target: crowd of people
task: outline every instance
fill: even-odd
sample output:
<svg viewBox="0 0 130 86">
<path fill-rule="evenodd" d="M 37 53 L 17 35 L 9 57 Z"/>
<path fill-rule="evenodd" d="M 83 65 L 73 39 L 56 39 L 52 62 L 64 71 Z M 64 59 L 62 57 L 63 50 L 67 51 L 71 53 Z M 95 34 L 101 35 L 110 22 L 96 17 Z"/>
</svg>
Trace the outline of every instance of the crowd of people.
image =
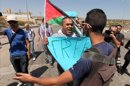
<svg viewBox="0 0 130 86">
<path fill-rule="evenodd" d="M 122 74 L 127 70 L 127 66 L 129 65 L 130 61 L 130 40 L 126 43 L 125 48 L 129 50 L 128 51 L 124 57 L 126 59 L 122 67 L 121 64 L 121 46 L 124 46 L 124 40 L 125 38 L 121 31 L 123 27 L 119 24 L 115 25 L 111 25 L 109 29 L 104 31 L 104 34 L 103 31 L 106 26 L 107 21 L 107 17 L 105 13 L 102 9 L 93 9 L 88 12 L 84 21 L 76 20 L 77 25 L 80 30 L 83 34 L 83 36 L 89 36 L 92 44 L 92 47 L 84 52 L 80 59 L 71 68 L 65 71 L 64 71 L 62 67 L 57 63 L 57 67 L 59 74 L 60 75 L 56 77 L 42 78 L 35 77 L 30 74 L 28 74 L 28 61 L 32 58 L 34 62 L 36 60 L 36 56 L 34 46 L 34 41 L 36 33 L 31 29 L 29 24 L 27 23 L 25 24 L 25 28 L 24 30 L 19 28 L 18 25 L 18 21 L 17 21 L 15 16 L 8 16 L 7 19 L 8 24 L 9 23 L 10 27 L 1 32 L 0 31 L 0 35 L 7 35 L 10 45 L 10 60 L 16 72 L 16 76 L 13 78 L 20 81 L 18 85 L 16 86 L 22 86 L 26 85 L 25 84 L 28 86 L 32 85 L 25 82 L 31 83 L 34 83 L 45 86 L 59 85 L 68 86 L 109 86 L 110 83 L 116 71 Z M 55 34 L 52 28 L 54 28 L 47 23 L 46 24 L 43 17 L 42 22 L 37 31 L 38 35 L 37 45 L 41 44 L 44 52 L 46 63 L 49 63 L 52 67 L 54 64 L 55 60 L 53 56 L 51 54 L 47 47 L 48 43 L 47 37 L 79 37 L 75 31 L 74 29 L 73 22 L 72 18 L 68 17 L 63 17 L 61 25 L 61 29 L 56 33 Z"/>
</svg>

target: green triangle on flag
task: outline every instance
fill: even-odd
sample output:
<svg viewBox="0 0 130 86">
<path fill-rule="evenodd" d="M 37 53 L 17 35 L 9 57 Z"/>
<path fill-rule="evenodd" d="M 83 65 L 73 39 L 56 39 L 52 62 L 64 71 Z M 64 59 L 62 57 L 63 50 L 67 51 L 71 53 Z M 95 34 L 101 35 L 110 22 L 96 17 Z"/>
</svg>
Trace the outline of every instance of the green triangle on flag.
<svg viewBox="0 0 130 86">
<path fill-rule="evenodd" d="M 62 17 L 57 17 L 59 18 L 54 18 L 48 21 L 49 24 L 57 25 L 61 25 L 62 21 Z"/>
<path fill-rule="evenodd" d="M 49 0 L 46 0 L 45 9 L 45 17 L 47 19 L 45 19 L 47 23 L 50 19 L 56 18 L 64 15 L 55 7 L 54 6 Z"/>
</svg>

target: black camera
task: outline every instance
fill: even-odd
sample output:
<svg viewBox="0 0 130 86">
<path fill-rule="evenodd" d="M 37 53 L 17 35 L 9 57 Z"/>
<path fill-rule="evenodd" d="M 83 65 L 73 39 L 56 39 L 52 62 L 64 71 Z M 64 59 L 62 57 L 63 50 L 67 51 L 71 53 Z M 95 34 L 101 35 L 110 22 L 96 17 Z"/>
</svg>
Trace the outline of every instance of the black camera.
<svg viewBox="0 0 130 86">
<path fill-rule="evenodd" d="M 109 35 L 113 33 L 109 30 L 106 30 L 105 33 Z"/>
<path fill-rule="evenodd" d="M 109 35 L 112 34 L 111 30 L 106 30 L 104 34 L 104 39 L 106 42 L 110 42 L 112 39 L 113 38 Z"/>
</svg>

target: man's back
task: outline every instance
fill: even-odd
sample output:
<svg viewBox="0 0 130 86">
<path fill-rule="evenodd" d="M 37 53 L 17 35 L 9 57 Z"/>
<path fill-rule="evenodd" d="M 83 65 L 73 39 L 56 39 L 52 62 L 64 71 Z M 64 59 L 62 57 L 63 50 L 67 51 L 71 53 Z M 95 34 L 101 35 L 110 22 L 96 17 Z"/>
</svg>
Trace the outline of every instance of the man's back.
<svg viewBox="0 0 130 86">
<path fill-rule="evenodd" d="M 85 79 L 83 79 L 83 82 L 81 82 L 81 86 L 106 86 L 107 85 L 108 86 L 110 81 L 109 79 L 113 76 L 116 70 L 116 66 L 114 64 L 110 65 L 111 62 L 109 64 L 109 61 L 107 62 L 107 59 L 109 60 L 109 59 L 114 59 L 115 58 L 115 54 L 117 53 L 115 52 L 114 47 L 111 45 L 105 42 L 100 43 L 94 46 L 90 50 L 93 48 L 95 49 L 94 52 L 96 52 L 99 53 L 100 55 L 103 55 L 107 57 L 105 59 L 103 57 L 99 57 L 96 55 L 97 57 L 90 58 L 90 57 L 85 57 L 86 58 L 92 59 L 91 61 L 92 61 L 92 68 L 91 68 L 91 71 L 89 72 L 89 75 L 87 74 Z M 107 48 L 104 50 L 104 48 Z M 104 59 L 104 60 L 101 60 L 101 59 Z M 106 63 L 108 63 L 107 65 Z M 94 83 L 92 83 L 93 81 Z M 106 61 L 105 60 L 106 59 Z M 89 51 L 88 51 L 89 52 Z M 91 52 L 91 51 L 90 51 Z M 114 53 L 113 52 L 114 52 Z M 88 55 L 87 56 L 88 56 Z M 104 62 L 103 61 L 104 61 Z M 105 63 L 106 62 L 106 63 Z"/>
</svg>

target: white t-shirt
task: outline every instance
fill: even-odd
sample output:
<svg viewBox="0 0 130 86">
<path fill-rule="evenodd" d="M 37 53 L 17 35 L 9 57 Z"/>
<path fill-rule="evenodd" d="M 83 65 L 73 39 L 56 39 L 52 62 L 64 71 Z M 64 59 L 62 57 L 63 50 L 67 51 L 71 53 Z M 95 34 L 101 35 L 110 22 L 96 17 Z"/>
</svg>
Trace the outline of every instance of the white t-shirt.
<svg viewBox="0 0 130 86">
<path fill-rule="evenodd" d="M 28 37 L 29 41 L 33 41 L 34 39 L 34 30 L 32 29 L 28 30 L 26 30 Z"/>
<path fill-rule="evenodd" d="M 62 31 L 62 30 L 61 28 L 58 32 L 58 33 L 53 34 L 52 37 L 67 37 Z M 75 33 L 74 32 L 71 36 L 68 37 L 71 37 L 77 37 Z"/>
<path fill-rule="evenodd" d="M 44 35 L 45 37 L 45 32 L 46 32 L 46 34 L 49 38 L 50 34 L 51 36 L 53 32 L 52 31 L 52 30 L 50 26 L 49 27 L 45 29 L 45 25 L 43 24 L 41 24 L 41 26 L 39 28 L 38 34 L 39 33 L 42 40 L 43 40 Z M 46 30 L 46 31 L 45 31 L 45 30 Z"/>
</svg>

